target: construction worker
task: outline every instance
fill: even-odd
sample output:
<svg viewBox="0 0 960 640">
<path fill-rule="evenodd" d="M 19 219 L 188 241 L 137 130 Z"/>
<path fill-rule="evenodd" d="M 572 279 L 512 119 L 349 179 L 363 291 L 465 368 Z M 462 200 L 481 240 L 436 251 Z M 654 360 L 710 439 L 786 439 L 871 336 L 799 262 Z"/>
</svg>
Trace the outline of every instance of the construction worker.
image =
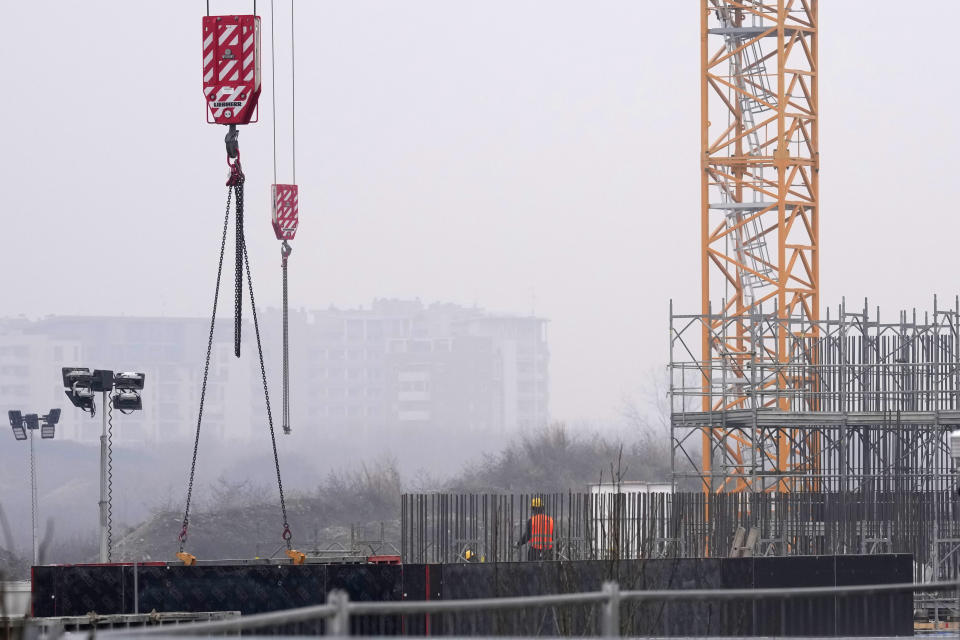
<svg viewBox="0 0 960 640">
<path fill-rule="evenodd" d="M 527 561 L 536 561 L 552 559 L 554 547 L 554 519 L 544 513 L 543 499 L 538 496 L 531 499 L 531 507 L 532 515 L 527 521 L 525 531 L 517 543 L 518 548 L 529 542 Z"/>
</svg>

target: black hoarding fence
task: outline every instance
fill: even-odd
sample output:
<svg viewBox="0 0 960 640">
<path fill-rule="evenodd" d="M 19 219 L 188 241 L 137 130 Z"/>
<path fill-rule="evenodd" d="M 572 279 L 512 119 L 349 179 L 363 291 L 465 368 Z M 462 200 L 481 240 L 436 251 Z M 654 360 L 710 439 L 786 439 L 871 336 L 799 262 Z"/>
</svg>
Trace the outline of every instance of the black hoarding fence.
<svg viewBox="0 0 960 640">
<path fill-rule="evenodd" d="M 867 586 L 840 587 L 653 591 L 621 590 L 617 583 L 605 583 L 600 592 L 446 601 L 423 604 L 429 609 L 430 626 L 426 628 L 426 635 L 544 637 L 587 636 L 671 637 L 698 636 L 738 637 L 762 636 L 847 637 L 867 636 L 900 637 L 913 635 L 912 591 L 923 586 L 909 583 L 894 585 L 888 590 Z M 399 616 L 403 622 L 414 618 L 405 614 L 407 602 L 359 607 L 356 611 L 369 619 L 373 611 L 385 611 L 382 615 Z M 425 628 L 405 627 L 403 635 L 420 635 Z M 943 583 L 929 588 L 954 588 L 955 583 Z M 355 634 L 359 628 L 348 623 L 343 625 Z"/>
<path fill-rule="evenodd" d="M 910 591 L 933 588 L 910 584 L 912 561 L 910 555 L 712 558 L 381 565 L 346 564 L 178 565 L 121 566 L 113 565 L 43 566 L 34 568 L 33 613 L 39 617 L 126 614 L 137 612 L 240 611 L 240 620 L 209 623 L 221 631 L 256 628 L 255 632 L 319 635 L 617 635 L 839 635 L 912 635 L 913 603 Z M 905 584 L 899 590 L 880 593 L 803 592 L 804 588 Z M 618 600 L 615 620 L 604 605 Z M 787 589 L 762 596 L 768 589 Z M 613 584 L 620 595 L 607 593 Z"/>
<path fill-rule="evenodd" d="M 153 631 L 136 630 L 136 635 L 287 634 L 335 635 L 484 636 L 912 636 L 912 593 L 935 589 L 957 591 L 958 582 L 923 585 L 899 582 L 909 571 L 910 557 L 878 555 L 804 558 L 774 558 L 690 559 L 605 562 L 548 562 L 489 565 L 410 565 L 402 567 L 403 598 L 393 599 L 352 598 L 356 582 L 332 590 L 316 604 L 206 623 Z M 323 573 L 322 565 L 290 568 L 302 572 Z M 352 566 L 359 577 L 364 568 Z M 382 580 L 397 575 L 377 574 Z M 211 580 L 220 575 L 206 572 Z"/>
<path fill-rule="evenodd" d="M 688 557 L 724 557 L 732 555 L 833 555 L 887 553 L 910 553 L 917 562 L 915 579 L 919 582 L 952 579 L 960 570 L 960 502 L 954 492 L 721 493 L 574 492 L 538 494 L 477 493 L 428 493 L 403 495 L 401 513 L 401 553 L 404 563 L 502 562 L 527 560 L 528 550 L 516 546 L 531 515 L 531 499 L 541 497 L 545 513 L 554 519 L 554 546 L 548 556 L 560 560 L 591 560 Z"/>
</svg>

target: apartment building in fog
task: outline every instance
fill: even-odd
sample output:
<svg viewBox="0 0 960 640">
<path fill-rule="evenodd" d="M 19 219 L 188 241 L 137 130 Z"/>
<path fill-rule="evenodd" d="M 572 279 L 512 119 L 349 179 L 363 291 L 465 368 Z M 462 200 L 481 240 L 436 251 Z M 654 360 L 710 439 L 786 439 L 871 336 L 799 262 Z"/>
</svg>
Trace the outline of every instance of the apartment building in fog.
<svg viewBox="0 0 960 640">
<path fill-rule="evenodd" d="M 26 412 L 40 412 L 55 406 L 64 408 L 57 438 L 93 440 L 101 433 L 100 395 L 96 397 L 98 415 L 94 418 L 74 408 L 64 394 L 61 367 L 82 367 L 146 373 L 146 386 L 142 393 L 144 410 L 127 415 L 114 414 L 114 438 L 122 442 L 151 442 L 190 439 L 194 433 L 203 372 L 203 364 L 209 327 L 209 319 L 99 316 L 52 316 L 36 321 L 0 319 L 0 410 L 20 409 Z M 247 398 L 251 369 L 248 365 L 232 366 L 232 322 L 222 322 L 215 335 L 204 413 L 204 427 L 206 431 L 243 439 L 249 436 L 250 422 Z"/>
<path fill-rule="evenodd" d="M 491 314 L 479 308 L 405 300 L 375 300 L 369 308 L 291 311 L 291 421 L 295 428 L 310 426 L 332 435 L 374 436 L 383 430 L 417 432 L 440 428 L 461 432 L 505 433 L 544 425 L 549 419 L 549 356 L 545 319 L 531 316 Z M 92 440 L 99 434 L 99 422 L 71 407 L 63 394 L 59 368 L 71 365 L 145 372 L 144 411 L 123 417 L 115 436 L 122 441 L 158 442 L 190 439 L 195 429 L 209 320 L 194 318 L 53 316 L 38 320 L 0 319 L 0 408 L 41 412 L 55 406 L 65 407 L 59 437 Z M 233 359 L 233 322 L 221 318 L 215 335 L 204 415 L 204 428 L 228 439 L 245 440 L 260 436 L 266 422 L 260 374 L 252 328 L 246 328 L 243 359 Z M 281 324 L 279 310 L 260 310 L 260 322 L 275 420 L 279 421 Z"/>
</svg>

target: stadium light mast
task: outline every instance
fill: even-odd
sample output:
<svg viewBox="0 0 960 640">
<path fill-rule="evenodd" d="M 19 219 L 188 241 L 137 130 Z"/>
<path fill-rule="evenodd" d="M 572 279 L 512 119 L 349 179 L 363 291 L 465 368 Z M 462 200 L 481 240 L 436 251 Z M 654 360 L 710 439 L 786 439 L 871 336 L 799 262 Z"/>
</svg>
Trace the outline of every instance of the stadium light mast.
<svg viewBox="0 0 960 640">
<path fill-rule="evenodd" d="M 109 563 L 112 558 L 112 506 L 111 502 L 112 472 L 112 420 L 108 421 L 109 411 L 105 407 L 116 408 L 122 413 L 126 414 L 143 409 L 140 392 L 144 387 L 145 374 L 133 372 L 114 372 L 110 370 L 95 370 L 91 372 L 88 368 L 66 367 L 61 370 L 66 395 L 76 407 L 94 416 L 96 410 L 94 397 L 97 392 L 102 393 L 102 432 L 100 438 L 100 498 L 98 503 L 100 528 L 100 549 L 99 558 L 101 563 Z"/>
<path fill-rule="evenodd" d="M 39 565 L 38 516 L 37 480 L 37 470 L 34 446 L 34 431 L 40 430 L 42 439 L 53 439 L 55 434 L 55 426 L 59 420 L 61 410 L 57 408 L 42 416 L 35 414 L 24 414 L 18 410 L 8 411 L 8 417 L 14 436 L 17 441 L 29 440 L 31 495 L 31 513 L 33 566 Z"/>
</svg>

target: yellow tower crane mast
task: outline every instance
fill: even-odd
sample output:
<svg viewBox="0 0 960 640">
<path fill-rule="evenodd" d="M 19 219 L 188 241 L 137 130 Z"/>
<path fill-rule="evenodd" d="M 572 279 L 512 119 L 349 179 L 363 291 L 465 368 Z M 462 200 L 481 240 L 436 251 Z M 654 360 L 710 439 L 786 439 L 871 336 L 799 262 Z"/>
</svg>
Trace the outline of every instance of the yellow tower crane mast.
<svg viewBox="0 0 960 640">
<path fill-rule="evenodd" d="M 818 0 L 701 0 L 701 240 L 703 403 L 704 411 L 749 409 L 816 410 L 795 405 L 817 395 L 790 391 L 817 384 L 789 368 L 795 350 L 807 348 L 816 339 L 819 304 Z M 804 489 L 796 479 L 817 473 L 820 442 L 796 429 L 783 427 L 760 430 L 707 429 L 702 436 L 704 491 L 788 491 Z M 723 393 L 715 393 L 719 379 L 727 386 Z"/>
</svg>

